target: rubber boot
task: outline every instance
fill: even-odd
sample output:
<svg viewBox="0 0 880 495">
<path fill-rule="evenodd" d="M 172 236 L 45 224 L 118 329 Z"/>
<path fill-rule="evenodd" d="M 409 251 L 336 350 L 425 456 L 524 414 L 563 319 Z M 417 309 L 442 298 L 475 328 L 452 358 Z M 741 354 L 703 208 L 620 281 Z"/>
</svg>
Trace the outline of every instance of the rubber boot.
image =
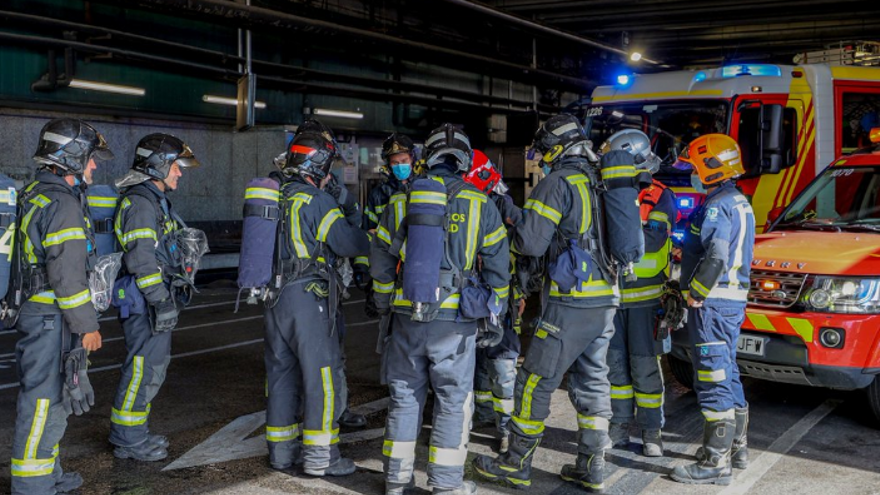
<svg viewBox="0 0 880 495">
<path fill-rule="evenodd" d="M 78 489 L 83 485 L 84 481 L 80 474 L 76 472 L 64 472 L 56 482 L 54 487 L 57 494 L 65 494 Z"/>
<path fill-rule="evenodd" d="M 153 462 L 165 459 L 168 455 L 167 450 L 163 448 L 150 443 L 149 440 L 145 440 L 136 446 L 126 447 L 116 447 L 113 452 L 114 456 L 120 459 L 132 459 L 145 462 Z"/>
<path fill-rule="evenodd" d="M 662 457 L 663 455 L 662 431 L 658 429 L 642 430 L 643 454 L 646 457 Z"/>
<path fill-rule="evenodd" d="M 169 439 L 165 436 L 161 435 L 148 434 L 148 442 L 156 446 L 167 450 L 170 445 Z"/>
<path fill-rule="evenodd" d="M 563 466 L 560 475 L 563 480 L 577 484 L 590 493 L 604 493 L 605 464 L 604 455 L 604 451 L 592 454 L 586 454 L 578 453 L 575 464 L 567 464 Z"/>
<path fill-rule="evenodd" d="M 349 428 L 361 428 L 366 427 L 367 421 L 364 415 L 352 413 L 347 407 L 340 417 L 338 423 L 342 426 Z"/>
<path fill-rule="evenodd" d="M 471 495 L 475 494 L 477 490 L 476 485 L 473 481 L 464 481 L 461 486 L 453 489 L 441 488 L 434 488 L 433 493 L 435 495 L 441 494 L 444 495 Z"/>
<path fill-rule="evenodd" d="M 731 462 L 733 468 L 743 470 L 748 468 L 748 456 L 747 439 L 749 416 L 748 407 L 735 409 L 736 427 L 735 436 L 732 449 Z M 703 459 L 704 452 L 701 446 L 694 455 L 699 460 Z"/>
<path fill-rule="evenodd" d="M 608 433 L 612 443 L 612 448 L 626 448 L 628 445 L 630 440 L 629 431 L 629 423 L 611 423 Z"/>
<path fill-rule="evenodd" d="M 413 476 L 408 483 L 398 483 L 390 482 L 386 481 L 385 495 L 404 495 L 410 490 L 415 489 L 415 481 Z"/>
<path fill-rule="evenodd" d="M 302 443 L 299 441 L 295 441 L 292 446 L 292 450 L 289 457 L 276 454 L 272 454 L 274 444 L 270 444 L 270 465 L 274 470 L 283 471 L 302 466 L 303 460 Z M 280 456 L 282 460 L 278 460 Z"/>
<path fill-rule="evenodd" d="M 480 455 L 475 458 L 472 464 L 477 473 L 486 479 L 502 481 L 516 488 L 528 488 L 531 484 L 531 468 L 532 458 L 541 440 L 540 438 L 531 438 L 520 436 L 512 432 L 509 435 L 509 451 L 494 458 L 484 455 Z"/>
<path fill-rule="evenodd" d="M 336 462 L 325 468 L 318 469 L 310 468 L 304 468 L 304 473 L 311 476 L 320 477 L 329 476 L 338 477 L 350 475 L 356 471 L 356 467 L 352 459 L 340 457 Z"/>
<path fill-rule="evenodd" d="M 703 448 L 704 458 L 693 464 L 682 466 L 676 466 L 670 477 L 675 481 L 690 484 L 708 484 L 729 485 L 732 480 L 732 470 L 730 460 L 731 451 L 735 433 L 736 423 L 734 419 L 725 419 L 706 423 L 704 431 L 704 443 Z"/>
</svg>

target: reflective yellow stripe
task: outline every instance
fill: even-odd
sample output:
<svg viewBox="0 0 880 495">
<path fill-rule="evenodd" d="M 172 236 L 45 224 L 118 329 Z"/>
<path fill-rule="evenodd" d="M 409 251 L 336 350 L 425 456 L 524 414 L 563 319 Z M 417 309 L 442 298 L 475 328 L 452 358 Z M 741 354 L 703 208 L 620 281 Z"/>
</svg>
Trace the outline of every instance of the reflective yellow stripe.
<svg viewBox="0 0 880 495">
<path fill-rule="evenodd" d="M 477 246 L 477 240 L 479 233 L 482 206 L 483 202 L 476 199 L 470 198 L 469 215 L 467 225 L 467 234 L 466 257 L 465 270 L 469 270 L 473 268 L 475 262 Z M 458 194 L 463 197 L 469 197 L 469 195 Z M 461 191 L 464 193 L 469 191 Z"/>
<path fill-rule="evenodd" d="M 579 414 L 577 416 L 578 425 L 580 429 L 601 430 L 606 431 L 609 429 L 610 423 L 609 419 L 596 416 L 586 416 Z"/>
<path fill-rule="evenodd" d="M 34 302 L 45 304 L 54 304 L 56 299 L 54 291 L 44 291 L 33 296 L 29 298 L 29 301 Z"/>
<path fill-rule="evenodd" d="M 502 225 L 492 233 L 484 237 L 483 242 L 483 247 L 488 247 L 496 244 L 506 238 L 507 233 L 506 228 Z"/>
<path fill-rule="evenodd" d="M 481 403 L 490 402 L 494 399 L 491 391 L 474 391 L 474 395 L 476 403 Z"/>
<path fill-rule="evenodd" d="M 634 177 L 639 174 L 633 165 L 623 165 L 621 166 L 610 167 L 601 170 L 601 175 L 603 180 L 608 180 L 622 178 L 629 178 Z"/>
<path fill-rule="evenodd" d="M 545 426 L 542 421 L 537 421 L 525 419 L 514 415 L 511 419 L 522 432 L 528 435 L 537 435 L 541 434 L 544 430 Z"/>
<path fill-rule="evenodd" d="M 70 240 L 85 240 L 86 237 L 84 229 L 76 227 L 78 228 L 71 228 L 52 233 L 46 236 L 46 238 L 42 241 L 42 245 L 46 247 L 58 245 Z"/>
<path fill-rule="evenodd" d="M 645 394 L 636 392 L 635 397 L 636 403 L 638 407 L 651 409 L 660 408 L 663 404 L 663 394 Z"/>
<path fill-rule="evenodd" d="M 88 196 L 87 200 L 88 206 L 102 208 L 115 208 L 118 202 L 118 198 L 114 197 L 110 197 Z"/>
<path fill-rule="evenodd" d="M 51 202 L 47 196 L 40 194 L 30 200 L 31 203 L 40 207 L 48 206 Z"/>
<path fill-rule="evenodd" d="M 619 290 L 616 286 L 612 286 L 603 280 L 582 283 L 578 289 L 574 289 L 569 293 L 563 293 L 559 291 L 558 285 L 554 282 L 551 283 L 550 296 L 555 297 L 571 297 L 578 298 L 601 297 L 610 296 L 619 294 Z"/>
<path fill-rule="evenodd" d="M 356 264 L 369 265 L 369 258 L 366 256 L 357 256 L 355 259 L 354 263 Z"/>
<path fill-rule="evenodd" d="M 376 205 L 375 208 L 376 213 L 381 215 L 384 211 L 385 207 L 385 205 Z"/>
<path fill-rule="evenodd" d="M 433 446 L 430 446 L 429 451 L 429 463 L 444 466 L 463 466 L 467 457 L 467 448 L 441 448 Z"/>
<path fill-rule="evenodd" d="M 634 393 L 632 385 L 622 386 L 615 386 L 611 385 L 611 399 L 618 400 L 631 399 L 634 397 Z"/>
<path fill-rule="evenodd" d="M 525 209 L 530 210 L 551 221 L 554 225 L 558 225 L 562 216 L 560 212 L 534 199 L 530 199 L 526 202 Z"/>
<path fill-rule="evenodd" d="M 790 318 L 786 317 L 787 321 L 798 335 L 807 343 L 812 343 L 814 336 L 814 326 L 809 320 L 800 318 Z"/>
<path fill-rule="evenodd" d="M 649 286 L 633 289 L 623 289 L 621 292 L 623 302 L 638 302 L 650 300 L 658 298 L 663 294 L 663 285 L 656 285 L 654 286 Z"/>
<path fill-rule="evenodd" d="M 291 199 L 291 211 L 290 215 L 291 221 L 291 236 L 295 251 L 298 258 L 309 258 L 309 253 L 302 235 L 300 219 L 300 210 L 303 205 L 311 202 L 311 196 L 301 193 L 296 193 Z"/>
<path fill-rule="evenodd" d="M 422 204 L 432 204 L 444 206 L 446 205 L 446 194 L 432 191 L 413 191 L 410 196 L 410 202 Z"/>
<path fill-rule="evenodd" d="M 492 396 L 493 407 L 494 411 L 507 415 L 513 414 L 514 406 L 514 399 L 500 399 Z"/>
<path fill-rule="evenodd" d="M 72 309 L 78 307 L 91 301 L 90 289 L 86 289 L 78 293 L 68 297 L 57 297 L 58 306 L 62 309 Z"/>
<path fill-rule="evenodd" d="M 121 244 L 124 246 L 134 240 L 139 239 L 151 239 L 155 241 L 157 240 L 157 234 L 155 230 L 147 228 L 142 229 L 137 229 L 126 233 L 119 238 Z"/>
<path fill-rule="evenodd" d="M 662 211 L 652 210 L 648 215 L 648 220 L 656 221 L 662 223 L 666 225 L 667 229 L 671 229 L 671 226 L 668 215 Z"/>
<path fill-rule="evenodd" d="M 459 309 L 460 294 L 456 293 L 451 295 L 441 303 L 441 309 Z M 402 291 L 402 289 L 395 289 L 394 294 L 393 305 L 400 307 L 412 307 L 412 302 L 404 298 Z"/>
<path fill-rule="evenodd" d="M 31 460 L 36 459 L 37 452 L 45 427 L 48 417 L 49 408 L 50 404 L 50 400 L 45 398 L 37 399 L 31 428 L 28 435 L 24 454 L 25 460 Z"/>
<path fill-rule="evenodd" d="M 391 243 L 390 234 L 385 227 L 380 225 L 376 230 L 376 236 L 390 246 Z"/>
<path fill-rule="evenodd" d="M 695 290 L 698 294 L 705 298 L 708 297 L 710 290 L 707 288 L 697 280 L 693 279 L 690 284 L 690 288 Z"/>
<path fill-rule="evenodd" d="M 123 401 L 123 412 L 131 412 L 143 377 L 143 369 L 144 357 L 135 355 L 133 361 L 132 376 Z"/>
<path fill-rule="evenodd" d="M 395 230 L 400 228 L 401 223 L 405 215 L 406 201 L 406 195 L 400 194 L 392 197 L 391 201 L 394 205 L 394 226 Z"/>
<path fill-rule="evenodd" d="M 303 444 L 311 446 L 327 446 L 337 444 L 339 440 L 338 437 L 339 428 L 329 431 L 304 430 L 303 435 Z"/>
<path fill-rule="evenodd" d="M 334 412 L 335 403 L 334 398 L 335 395 L 332 373 L 330 366 L 321 368 L 323 395 L 323 430 L 326 432 L 333 430 Z"/>
<path fill-rule="evenodd" d="M 718 421 L 726 419 L 733 420 L 735 419 L 735 410 L 731 409 L 724 411 L 715 411 L 704 409 L 701 411 L 707 421 L 711 422 Z"/>
<path fill-rule="evenodd" d="M 747 312 L 746 315 L 749 321 L 756 330 L 766 331 L 773 332 L 777 332 L 774 326 L 767 316 L 762 314 L 753 314 Z"/>
<path fill-rule="evenodd" d="M 531 419 L 532 397 L 534 390 L 542 377 L 533 373 L 529 375 L 525 386 L 522 399 L 521 410 L 519 416 L 523 419 L 527 420 Z"/>
<path fill-rule="evenodd" d="M 11 475 L 14 477 L 34 477 L 51 475 L 54 470 L 57 454 L 52 457 L 44 459 L 11 459 Z"/>
<path fill-rule="evenodd" d="M 369 209 L 365 209 L 365 214 L 371 221 L 375 223 L 379 223 L 380 220 L 378 216 Z"/>
<path fill-rule="evenodd" d="M 383 443 L 383 455 L 390 458 L 408 460 L 415 458 L 416 441 L 394 441 L 385 439 Z"/>
<path fill-rule="evenodd" d="M 718 370 L 698 370 L 698 380 L 702 382 L 718 383 L 726 380 L 726 372 L 723 368 Z"/>
<path fill-rule="evenodd" d="M 510 285 L 498 288 L 493 288 L 494 293 L 500 298 L 503 299 L 507 298 L 509 296 L 510 288 L 509 286 Z"/>
<path fill-rule="evenodd" d="M 252 199 L 261 199 L 273 201 L 278 202 L 280 199 L 280 192 L 274 189 L 255 187 L 251 188 L 247 188 L 245 194 L 245 200 Z"/>
<path fill-rule="evenodd" d="M 266 426 L 266 439 L 270 442 L 282 442 L 294 440 L 300 436 L 300 428 L 298 423 L 292 425 L 276 427 L 272 426 Z"/>
<path fill-rule="evenodd" d="M 147 405 L 147 410 L 143 412 L 133 411 L 123 411 L 113 408 L 111 410 L 111 422 L 123 426 L 137 426 L 146 424 L 149 416 L 150 409 L 150 405 Z"/>
<path fill-rule="evenodd" d="M 588 189 L 589 179 L 585 176 L 581 174 L 577 174 L 566 177 L 567 182 L 575 186 L 581 201 L 581 215 L 582 215 L 579 233 L 583 233 L 587 232 L 592 223 L 591 212 L 592 206 L 590 202 L 589 190 Z"/>
<path fill-rule="evenodd" d="M 319 225 L 316 238 L 320 242 L 325 242 L 330 229 L 335 222 L 341 218 L 343 218 L 343 214 L 338 208 L 334 208 L 325 215 Z"/>
<path fill-rule="evenodd" d="M 373 290 L 378 293 L 389 294 L 393 291 L 394 287 L 394 281 L 387 283 L 382 283 L 375 279 L 373 279 Z"/>
<path fill-rule="evenodd" d="M 32 218 L 38 209 L 35 207 L 29 210 L 25 215 L 22 221 L 20 228 L 21 237 L 24 239 L 24 250 L 30 263 L 36 263 L 37 259 L 34 253 L 34 245 L 27 234 Z"/>
<path fill-rule="evenodd" d="M 162 282 L 162 277 L 160 272 L 152 274 L 136 279 L 136 284 L 139 289 L 144 289 L 158 284 Z"/>
</svg>

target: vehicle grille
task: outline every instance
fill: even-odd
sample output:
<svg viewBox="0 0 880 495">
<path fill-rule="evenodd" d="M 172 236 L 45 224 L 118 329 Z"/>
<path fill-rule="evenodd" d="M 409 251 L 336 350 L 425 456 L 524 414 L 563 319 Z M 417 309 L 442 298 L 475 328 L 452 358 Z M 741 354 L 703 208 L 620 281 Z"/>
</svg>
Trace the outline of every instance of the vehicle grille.
<svg viewBox="0 0 880 495">
<path fill-rule="evenodd" d="M 802 368 L 772 364 L 761 363 L 739 359 L 737 359 L 737 363 L 740 369 L 741 375 L 770 381 L 802 385 L 808 385 L 813 386 Z"/>
<path fill-rule="evenodd" d="M 750 277 L 750 289 L 748 299 L 749 303 L 757 306 L 773 308 L 789 308 L 796 304 L 802 292 L 807 276 L 803 274 L 761 271 L 752 270 Z M 761 286 L 764 281 L 774 281 L 781 285 L 779 289 L 767 291 Z"/>
</svg>

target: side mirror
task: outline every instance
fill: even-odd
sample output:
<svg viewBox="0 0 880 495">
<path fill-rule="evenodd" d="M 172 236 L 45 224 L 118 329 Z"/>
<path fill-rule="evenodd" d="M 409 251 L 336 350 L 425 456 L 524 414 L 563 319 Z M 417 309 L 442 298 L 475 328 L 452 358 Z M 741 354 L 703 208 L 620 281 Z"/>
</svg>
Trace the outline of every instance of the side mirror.
<svg viewBox="0 0 880 495">
<path fill-rule="evenodd" d="M 784 132 L 783 106 L 778 104 L 764 105 L 761 126 L 762 139 L 761 160 L 761 169 L 762 173 L 778 174 L 787 165 L 784 147 L 785 147 L 785 130 Z"/>
</svg>

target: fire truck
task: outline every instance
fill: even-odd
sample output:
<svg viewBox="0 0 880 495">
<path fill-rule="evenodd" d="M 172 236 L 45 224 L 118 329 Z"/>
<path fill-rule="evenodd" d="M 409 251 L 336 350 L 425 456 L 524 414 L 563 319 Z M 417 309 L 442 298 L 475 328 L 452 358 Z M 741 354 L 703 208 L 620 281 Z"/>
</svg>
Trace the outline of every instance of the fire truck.
<svg viewBox="0 0 880 495">
<path fill-rule="evenodd" d="M 671 165 L 685 145 L 700 134 L 719 132 L 733 136 L 742 146 L 746 175 L 737 183 L 753 204 L 758 228 L 746 317 L 738 343 L 737 361 L 742 375 L 772 381 L 847 390 L 867 389 L 869 405 L 880 423 L 880 154 L 880 117 L 880 68 L 810 64 L 796 65 L 743 64 L 700 70 L 671 72 L 620 78 L 617 85 L 596 88 L 590 101 L 579 109 L 594 143 L 599 143 L 621 128 L 640 128 L 651 137 L 654 151 L 665 160 L 659 177 L 676 191 L 684 219 L 703 199 L 690 188 L 687 175 L 677 174 Z M 692 387 L 694 377 L 686 331 L 674 332 L 669 364 L 677 381 Z M 679 224 L 675 235 L 682 235 L 685 224 Z"/>
</svg>

